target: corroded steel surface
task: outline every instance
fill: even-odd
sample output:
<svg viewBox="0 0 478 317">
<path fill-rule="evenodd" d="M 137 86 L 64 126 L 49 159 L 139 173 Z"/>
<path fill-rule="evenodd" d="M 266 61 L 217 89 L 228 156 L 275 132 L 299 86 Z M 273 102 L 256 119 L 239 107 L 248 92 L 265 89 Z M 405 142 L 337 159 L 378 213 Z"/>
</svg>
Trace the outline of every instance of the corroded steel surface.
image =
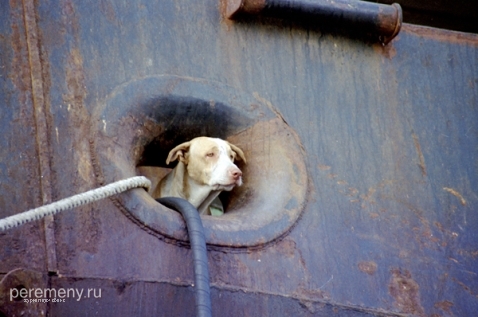
<svg viewBox="0 0 478 317">
<path fill-rule="evenodd" d="M 478 213 L 478 164 L 478 36 L 403 25 L 401 33 L 386 47 L 323 33 L 311 26 L 260 19 L 232 21 L 225 18 L 217 1 L 61 1 L 0 1 L 0 118 L 2 133 L 0 140 L 0 216 L 4 217 L 42 204 L 49 199 L 57 200 L 98 186 L 104 180 L 98 172 L 114 168 L 97 160 L 98 126 L 108 128 L 108 118 L 97 116 L 117 89 L 133 81 L 165 75 L 219 83 L 276 109 L 275 116 L 297 135 L 303 150 L 308 181 L 306 200 L 299 218 L 285 234 L 261 247 L 211 249 L 209 254 L 214 316 L 412 316 L 472 316 L 478 309 Z M 102 289 L 102 296 L 49 304 L 46 308 L 50 316 L 100 315 L 105 316 L 192 315 L 192 259 L 188 246 L 164 239 L 122 212 L 114 200 L 105 200 L 55 216 L 53 242 L 56 263 L 50 255 L 52 246 L 41 220 L 0 235 L 0 274 L 5 276 L 19 267 L 39 273 L 54 288 Z M 182 114 L 174 119 L 187 127 L 194 112 Z M 8 317 L 13 310 L 3 300 L 0 312 Z M 118 130 L 110 142 L 121 144 L 123 130 Z M 125 117 L 125 126 L 131 127 L 136 116 Z M 203 99 L 214 103 L 216 96 L 206 94 Z M 260 133 L 273 133 L 265 123 Z M 125 108 L 137 105 L 118 105 L 118 114 Z M 145 129 L 160 129 L 150 121 Z M 265 136 L 256 146 L 268 145 Z M 45 168 L 50 175 L 42 179 Z"/>
<path fill-rule="evenodd" d="M 35 115 L 37 109 L 32 99 L 32 84 L 30 68 L 29 49 L 25 26 L 23 5 L 20 0 L 0 3 L 0 84 L 0 125 L 2 130 L 0 141 L 0 214 L 2 218 L 34 207 L 42 203 L 41 175 L 38 163 L 37 131 Z M 43 222 L 38 222 L 26 225 L 18 230 L 7 233 L 0 233 L 0 273 L 5 274 L 18 267 L 25 267 L 44 272 L 46 266 L 45 259 L 45 240 Z"/>
</svg>

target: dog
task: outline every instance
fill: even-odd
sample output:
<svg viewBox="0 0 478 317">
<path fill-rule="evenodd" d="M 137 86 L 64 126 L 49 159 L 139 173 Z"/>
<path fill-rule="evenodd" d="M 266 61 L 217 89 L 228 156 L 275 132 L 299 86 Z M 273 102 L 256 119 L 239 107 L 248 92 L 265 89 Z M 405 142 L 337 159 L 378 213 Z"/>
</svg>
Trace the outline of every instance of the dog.
<svg viewBox="0 0 478 317">
<path fill-rule="evenodd" d="M 177 146 L 170 151 L 166 161 L 167 166 L 174 161 L 179 160 L 178 164 L 171 172 L 161 179 L 153 195 L 154 198 L 169 197 L 179 197 L 188 200 L 191 204 L 197 208 L 200 214 L 211 214 L 209 207 L 212 202 L 216 200 L 221 191 L 230 191 L 236 186 L 242 186 L 242 171 L 234 164 L 234 160 L 241 160 L 246 164 L 246 159 L 242 150 L 238 147 L 224 140 L 218 138 L 198 137 Z"/>
</svg>

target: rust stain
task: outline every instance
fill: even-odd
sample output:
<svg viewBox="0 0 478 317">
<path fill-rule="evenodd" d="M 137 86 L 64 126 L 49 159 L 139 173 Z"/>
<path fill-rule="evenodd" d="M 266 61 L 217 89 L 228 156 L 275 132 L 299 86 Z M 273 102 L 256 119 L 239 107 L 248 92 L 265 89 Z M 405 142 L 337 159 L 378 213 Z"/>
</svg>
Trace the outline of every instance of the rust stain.
<svg viewBox="0 0 478 317">
<path fill-rule="evenodd" d="M 226 0 L 223 0 L 219 1 L 219 9 L 221 22 L 225 22 L 228 27 L 228 31 L 229 30 L 231 25 L 233 24 L 232 20 L 227 17 L 227 2 Z"/>
<path fill-rule="evenodd" d="M 43 46 L 51 48 L 54 47 L 58 47 L 65 44 L 65 35 L 66 31 L 64 25 L 58 22 L 53 20 L 49 20 L 39 31 L 42 35 L 41 37 Z"/>
<path fill-rule="evenodd" d="M 375 194 L 376 190 L 374 187 L 370 187 L 368 190 L 367 194 L 364 194 L 360 196 L 364 201 L 369 201 L 367 202 L 373 203 L 375 202 L 372 198 L 373 195 Z"/>
<path fill-rule="evenodd" d="M 478 294 L 475 294 L 472 290 L 472 289 L 462 282 L 458 280 L 455 278 L 452 279 L 452 280 L 459 285 L 467 292 L 471 295 L 477 298 L 478 298 Z"/>
<path fill-rule="evenodd" d="M 399 269 L 394 269 L 391 273 L 393 274 L 388 287 L 390 295 L 395 299 L 395 306 L 403 313 L 407 313 L 422 317 L 426 316 L 424 309 L 421 305 L 420 295 L 419 291 L 420 289 L 418 283 L 412 279 L 411 274 L 407 269 L 403 271 Z"/>
<path fill-rule="evenodd" d="M 83 65 L 83 59 L 79 48 L 72 48 L 66 62 L 65 70 L 66 72 L 65 77 L 67 88 L 67 93 L 63 95 L 63 99 L 68 111 L 69 116 L 70 126 L 75 131 L 70 131 L 72 134 L 71 138 L 72 146 L 75 151 L 73 153 L 77 168 L 79 179 L 83 181 L 78 183 L 79 189 L 89 189 L 90 185 L 94 179 L 94 172 L 91 164 L 90 151 L 90 144 L 88 143 L 89 133 L 89 114 L 85 106 L 85 99 L 87 95 Z"/>
<path fill-rule="evenodd" d="M 382 55 L 386 58 L 389 59 L 393 59 L 396 55 L 397 53 L 395 47 L 393 46 L 393 42 L 392 42 L 387 45 L 385 45 L 385 46 L 380 43 L 377 43 L 373 44 L 373 50 L 377 53 Z M 399 36 L 397 36 L 396 40 L 400 39 L 399 38 Z"/>
<path fill-rule="evenodd" d="M 72 49 L 68 58 L 66 70 L 66 81 L 69 92 L 64 98 L 65 102 L 69 105 L 69 110 L 77 111 L 77 108 L 83 106 L 84 100 L 86 96 L 85 80 L 83 70 L 83 60 L 80 52 L 78 48 Z"/>
<path fill-rule="evenodd" d="M 443 301 L 435 303 L 434 307 L 438 308 L 444 311 L 449 313 L 454 305 L 452 302 L 448 301 Z"/>
<path fill-rule="evenodd" d="M 106 0 L 102 0 L 99 2 L 99 6 L 100 10 L 110 23 L 117 25 L 118 25 L 118 22 L 116 18 L 116 13 L 114 8 L 111 2 Z"/>
<path fill-rule="evenodd" d="M 437 221 L 435 221 L 434 224 L 437 229 L 444 235 L 448 237 L 450 239 L 455 239 L 460 235 L 456 232 L 454 232 L 443 227 L 443 225 Z M 442 246 L 446 246 L 447 244 L 448 243 L 444 242 L 443 241 Z"/>
<path fill-rule="evenodd" d="M 319 289 L 311 289 L 301 288 L 292 293 L 292 296 L 294 296 L 301 299 L 301 300 L 318 301 L 325 299 L 327 299 L 326 300 L 330 298 L 330 295 L 326 292 Z"/>
<path fill-rule="evenodd" d="M 376 272 L 378 267 L 376 263 L 373 261 L 362 261 L 364 262 L 359 262 L 358 265 L 357 265 L 360 271 L 365 273 L 369 275 L 374 275 Z"/>
<path fill-rule="evenodd" d="M 212 279 L 211 282 L 221 287 L 227 285 L 233 285 L 236 287 L 243 287 L 247 288 L 253 284 L 254 279 L 258 277 L 254 271 L 247 265 L 238 259 L 237 255 L 230 255 L 218 252 L 213 252 L 211 256 L 213 260 L 210 271 L 215 274 L 211 274 Z"/>
<path fill-rule="evenodd" d="M 396 182 L 393 180 L 384 180 L 374 186 L 368 188 L 367 192 L 360 194 L 360 191 L 356 188 L 352 186 L 348 186 L 349 184 L 346 179 L 341 179 L 340 175 L 332 172 L 332 168 L 330 166 L 322 164 L 318 164 L 317 166 L 320 171 L 325 171 L 330 172 L 325 176 L 332 181 L 336 181 L 331 185 L 342 195 L 347 197 L 351 203 L 361 203 L 361 208 L 365 209 L 376 203 L 375 197 L 379 191 L 383 190 L 386 186 L 390 186 Z M 373 219 L 379 217 L 379 213 L 369 213 L 370 217 Z M 385 209 L 381 209 L 380 212 L 385 212 Z"/>
<path fill-rule="evenodd" d="M 292 240 L 288 239 L 284 239 L 277 244 L 278 248 L 278 250 L 288 258 L 290 258 L 294 257 L 297 250 L 296 249 L 296 242 Z"/>
<path fill-rule="evenodd" d="M 29 55 L 23 13 L 23 6 L 22 1 L 16 0 L 10 0 L 11 33 L 10 42 L 13 54 L 11 62 L 7 67 L 9 67 L 8 76 L 14 88 L 17 101 L 9 101 L 16 105 L 10 128 L 12 135 L 15 135 L 15 142 L 11 142 L 12 151 L 18 151 L 20 154 L 20 164 L 18 168 L 28 172 L 28 176 L 25 182 L 25 188 L 39 188 L 40 171 L 38 165 L 38 160 L 29 150 L 29 146 L 35 138 L 35 124 L 31 94 L 32 87 L 29 60 Z M 13 206 L 12 210 L 19 212 L 23 209 L 30 208 L 41 205 L 42 201 L 41 194 L 37 191 L 31 191 L 39 193 L 22 204 L 17 206 Z M 18 169 L 9 168 L 8 173 L 12 180 L 17 178 Z"/>
<path fill-rule="evenodd" d="M 3 127 L 5 131 L 10 131 L 2 137 L 10 138 L 9 147 L 1 150 L 19 154 L 18 163 L 8 167 L 5 172 L 11 180 L 21 180 L 24 191 L 29 193 L 19 201 L 0 198 L 0 202 L 5 216 L 41 205 L 42 199 L 40 189 L 40 174 L 38 158 L 32 148 L 36 136 L 34 112 L 32 101 L 32 83 L 28 45 L 26 34 L 23 3 L 19 0 L 10 0 L 10 22 L 11 34 L 8 38 L 1 36 L 1 40 L 8 40 L 12 51 L 11 61 L 3 65 L 8 72 L 8 77 L 13 87 L 12 91 L 7 93 L 6 105 L 1 105 L 11 107 L 12 113 L 12 119 L 9 127 Z M 12 233 L 0 234 L 3 246 L 7 246 L 7 257 L 2 259 L 2 268 L 4 272 L 9 269 L 27 265 L 31 268 L 35 268 L 41 271 L 45 271 L 45 242 L 42 236 L 44 232 L 40 222 L 23 225 L 22 229 Z M 30 310 L 33 306 L 33 312 L 35 305 L 28 305 Z M 0 299 L 0 307 L 5 308 Z M 7 189 L 3 194 L 9 194 Z M 2 279 L 0 286 L 6 280 Z M 12 100 L 14 95 L 17 100 Z M 6 293 L 0 290 L 0 294 Z"/>
<path fill-rule="evenodd" d="M 51 202 L 50 145 L 48 134 L 51 119 L 48 115 L 49 111 L 48 97 L 49 89 L 48 72 L 43 65 L 43 61 L 41 37 L 37 25 L 37 14 L 35 10 L 35 4 L 33 0 L 10 1 L 12 22 L 12 46 L 14 53 L 12 64 L 12 72 L 9 76 L 18 91 L 19 101 L 19 122 L 28 121 L 28 124 L 22 124 L 16 125 L 22 129 L 16 141 L 21 147 L 32 142 L 28 141 L 23 143 L 20 139 L 24 136 L 36 141 L 35 147 L 36 154 L 31 163 L 36 159 L 35 166 L 29 168 L 37 170 L 39 174 L 37 178 L 40 183 L 36 185 L 40 190 L 40 198 L 35 202 L 37 206 Z M 45 239 L 47 247 L 47 256 L 48 268 L 51 272 L 56 270 L 56 264 L 53 225 L 53 217 L 49 216 L 44 219 Z M 31 130 L 32 135 L 28 134 Z"/>
<path fill-rule="evenodd" d="M 414 143 L 418 156 L 419 162 L 418 164 L 422 173 L 423 176 L 426 176 L 427 174 L 425 161 L 424 157 L 419 141 L 418 137 L 412 130 L 412 136 Z"/>
<path fill-rule="evenodd" d="M 38 147 L 37 151 L 39 156 L 42 179 L 43 204 L 51 202 L 50 183 L 50 162 L 49 143 L 48 132 L 50 123 L 48 119 L 50 119 L 45 113 L 50 109 L 44 94 L 49 92 L 49 85 L 45 91 L 44 82 L 48 82 L 49 77 L 48 72 L 44 70 L 41 51 L 41 40 L 37 25 L 35 8 L 33 1 L 23 1 L 24 9 L 25 27 L 28 51 L 29 59 L 31 85 L 32 89 L 32 96 L 36 126 L 36 131 Z"/>
<path fill-rule="evenodd" d="M 447 187 L 443 187 L 443 191 L 444 190 L 450 193 L 459 199 L 460 203 L 464 206 L 466 206 L 467 203 L 463 196 L 457 191 L 452 188 Z"/>
<path fill-rule="evenodd" d="M 76 10 L 71 0 L 69 0 L 62 3 L 62 22 L 65 26 L 68 33 L 72 33 L 74 37 L 71 48 L 66 60 L 66 64 L 64 68 L 66 72 L 65 77 L 67 88 L 67 93 L 63 97 L 64 102 L 66 105 L 74 126 L 79 128 L 80 127 L 84 130 L 85 125 L 88 115 L 84 105 L 84 101 L 87 95 L 83 65 L 83 58 L 80 51 L 78 41 L 80 31 L 79 30 L 80 27 L 77 15 L 75 14 Z M 82 139 L 86 139 L 86 134 L 80 138 Z"/>
<path fill-rule="evenodd" d="M 253 97 L 259 102 L 267 106 L 270 110 L 288 126 L 289 126 L 288 122 L 285 119 L 281 112 L 275 107 L 273 105 L 269 100 L 263 97 L 257 92 L 253 92 Z"/>
<path fill-rule="evenodd" d="M 338 175 L 334 173 L 331 173 L 326 176 L 330 179 L 336 179 L 334 178 L 338 177 Z"/>
<path fill-rule="evenodd" d="M 353 187 L 350 187 L 348 188 L 349 192 L 350 193 L 346 194 L 347 196 L 354 197 L 358 195 L 359 191 L 359 190 Z"/>
<path fill-rule="evenodd" d="M 79 250 L 88 252 L 95 255 L 98 251 L 98 245 L 101 241 L 102 232 L 100 213 L 101 215 L 101 210 L 87 206 L 85 207 L 80 207 L 78 211 L 80 213 L 84 213 L 88 216 L 78 219 L 80 223 L 78 224 L 79 228 L 76 232 L 82 239 L 78 248 Z M 80 209 L 84 208 L 84 210 Z"/>
<path fill-rule="evenodd" d="M 464 256 L 472 257 L 474 258 L 478 257 L 478 250 L 474 251 L 469 251 L 461 249 L 457 251 L 459 255 Z"/>
<path fill-rule="evenodd" d="M 416 226 L 412 228 L 416 240 L 421 246 L 436 250 L 439 243 L 443 246 L 443 242 L 440 243 L 440 239 L 433 235 L 433 231 L 431 227 L 430 221 L 424 216 L 425 212 L 414 205 L 408 202 L 398 199 L 396 201 L 406 206 L 409 210 L 413 212 L 420 222 L 421 226 Z M 402 223 L 407 226 L 410 225 L 408 221 L 403 221 Z"/>
<path fill-rule="evenodd" d="M 12 70 L 9 76 L 12 82 L 19 92 L 19 102 L 21 105 L 25 105 L 27 101 L 27 94 L 31 89 L 31 83 L 29 63 L 28 51 L 24 27 L 22 2 L 20 1 L 11 0 L 10 2 L 12 21 L 11 28 L 12 32 L 11 37 L 11 44 L 14 54 L 11 65 Z"/>
<path fill-rule="evenodd" d="M 46 109 L 45 92 L 43 83 L 44 79 L 44 75 L 39 48 L 41 44 L 37 30 L 36 14 L 33 1 L 24 1 L 25 30 L 26 30 L 29 61 L 31 76 L 32 98 L 33 102 L 36 130 L 37 152 L 38 154 L 41 178 L 42 204 L 51 203 L 51 200 L 50 151 L 50 144 L 48 135 L 49 127 L 48 117 L 46 114 Z"/>
</svg>

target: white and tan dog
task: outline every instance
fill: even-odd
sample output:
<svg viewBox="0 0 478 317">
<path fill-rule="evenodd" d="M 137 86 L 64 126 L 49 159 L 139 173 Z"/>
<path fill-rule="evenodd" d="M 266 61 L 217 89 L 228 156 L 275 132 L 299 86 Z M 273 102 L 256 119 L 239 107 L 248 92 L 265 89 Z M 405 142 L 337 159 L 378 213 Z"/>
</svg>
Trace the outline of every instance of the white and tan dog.
<svg viewBox="0 0 478 317">
<path fill-rule="evenodd" d="M 152 196 L 155 198 L 168 197 L 179 197 L 187 200 L 199 210 L 200 214 L 209 214 L 209 206 L 214 199 L 219 195 L 221 191 L 230 191 L 236 186 L 242 185 L 242 172 L 234 163 L 234 159 L 246 161 L 243 151 L 236 146 L 219 138 L 199 137 L 188 142 L 182 143 L 171 150 L 166 161 L 166 165 L 176 160 L 179 160 L 178 165 L 167 175 L 161 180 Z"/>
</svg>

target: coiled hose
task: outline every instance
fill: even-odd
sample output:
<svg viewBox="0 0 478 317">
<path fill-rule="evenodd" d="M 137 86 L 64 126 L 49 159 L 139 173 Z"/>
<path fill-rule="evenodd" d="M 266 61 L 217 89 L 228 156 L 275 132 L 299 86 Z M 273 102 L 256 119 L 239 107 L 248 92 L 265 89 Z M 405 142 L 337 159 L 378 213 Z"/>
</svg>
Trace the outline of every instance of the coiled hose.
<svg viewBox="0 0 478 317">
<path fill-rule="evenodd" d="M 167 207 L 175 210 L 181 213 L 186 222 L 188 232 L 192 251 L 194 264 L 196 309 L 197 317 L 211 317 L 211 306 L 210 291 L 207 252 L 203 225 L 197 210 L 194 206 L 184 199 L 173 197 L 163 197 L 155 200 Z"/>
</svg>

